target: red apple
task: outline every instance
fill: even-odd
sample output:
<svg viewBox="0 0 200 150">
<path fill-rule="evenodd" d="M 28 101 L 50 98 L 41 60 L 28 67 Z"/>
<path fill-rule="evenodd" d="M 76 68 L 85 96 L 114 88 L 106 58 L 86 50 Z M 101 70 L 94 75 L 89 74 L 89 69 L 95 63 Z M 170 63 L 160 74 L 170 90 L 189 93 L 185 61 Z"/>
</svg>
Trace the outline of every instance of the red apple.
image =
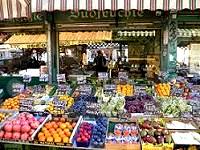
<svg viewBox="0 0 200 150">
<path fill-rule="evenodd" d="M 17 140 L 19 140 L 21 135 L 20 134 L 19 132 L 14 132 L 12 136 L 12 139 Z"/>
<path fill-rule="evenodd" d="M 1 140 L 4 136 L 4 131 L 2 129 L 0 132 L 0 138 Z"/>
<path fill-rule="evenodd" d="M 4 138 L 7 139 L 11 139 L 12 137 L 12 133 L 11 132 L 7 132 L 4 134 Z"/>
</svg>

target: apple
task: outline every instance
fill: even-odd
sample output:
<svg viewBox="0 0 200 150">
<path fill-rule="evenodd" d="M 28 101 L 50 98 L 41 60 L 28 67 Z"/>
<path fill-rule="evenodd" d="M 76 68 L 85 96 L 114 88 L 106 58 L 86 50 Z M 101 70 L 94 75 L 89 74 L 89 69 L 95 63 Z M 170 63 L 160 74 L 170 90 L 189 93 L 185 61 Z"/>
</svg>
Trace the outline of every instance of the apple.
<svg viewBox="0 0 200 150">
<path fill-rule="evenodd" d="M 13 127 L 13 131 L 16 132 L 20 132 L 21 128 L 21 125 L 19 124 L 14 124 Z"/>
<path fill-rule="evenodd" d="M 7 132 L 4 134 L 4 138 L 7 139 L 11 139 L 12 137 L 12 133 L 11 132 Z"/>
<path fill-rule="evenodd" d="M 2 139 L 4 135 L 4 131 L 2 129 L 0 132 L 0 139 Z"/>
<path fill-rule="evenodd" d="M 39 121 L 35 121 L 30 124 L 31 128 L 36 129 L 37 129 L 40 124 Z"/>
<path fill-rule="evenodd" d="M 28 139 L 29 135 L 27 133 L 23 133 L 21 136 L 21 140 L 26 141 Z"/>
<path fill-rule="evenodd" d="M 17 140 L 19 140 L 21 135 L 20 134 L 19 132 L 14 132 L 12 136 L 12 139 Z"/>
</svg>

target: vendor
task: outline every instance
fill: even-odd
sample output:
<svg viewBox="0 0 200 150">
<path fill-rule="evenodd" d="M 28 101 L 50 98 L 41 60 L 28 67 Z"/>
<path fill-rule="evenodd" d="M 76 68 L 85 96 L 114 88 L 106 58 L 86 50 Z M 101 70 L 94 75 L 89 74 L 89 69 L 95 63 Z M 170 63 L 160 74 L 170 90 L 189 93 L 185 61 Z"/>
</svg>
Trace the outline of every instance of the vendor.
<svg viewBox="0 0 200 150">
<path fill-rule="evenodd" d="M 98 76 L 98 72 L 107 72 L 106 62 L 106 58 L 104 57 L 102 52 L 101 52 L 99 49 L 98 54 L 95 58 L 94 61 L 96 73 Z"/>
</svg>

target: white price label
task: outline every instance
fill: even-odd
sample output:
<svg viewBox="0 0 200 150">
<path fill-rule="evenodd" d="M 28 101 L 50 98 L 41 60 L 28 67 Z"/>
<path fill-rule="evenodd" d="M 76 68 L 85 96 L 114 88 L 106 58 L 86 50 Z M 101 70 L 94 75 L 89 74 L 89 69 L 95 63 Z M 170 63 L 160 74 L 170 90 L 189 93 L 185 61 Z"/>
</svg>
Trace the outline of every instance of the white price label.
<svg viewBox="0 0 200 150">
<path fill-rule="evenodd" d="M 33 78 L 29 75 L 24 75 L 23 78 L 23 82 L 26 83 L 30 83 L 32 79 Z"/>
<path fill-rule="evenodd" d="M 99 72 L 98 75 L 99 80 L 108 80 L 108 73 L 106 72 Z"/>
<path fill-rule="evenodd" d="M 57 74 L 57 82 L 66 82 L 66 79 L 65 74 Z"/>
<path fill-rule="evenodd" d="M 39 79 L 41 82 L 48 82 L 49 78 L 48 74 L 41 74 L 41 75 Z"/>
</svg>

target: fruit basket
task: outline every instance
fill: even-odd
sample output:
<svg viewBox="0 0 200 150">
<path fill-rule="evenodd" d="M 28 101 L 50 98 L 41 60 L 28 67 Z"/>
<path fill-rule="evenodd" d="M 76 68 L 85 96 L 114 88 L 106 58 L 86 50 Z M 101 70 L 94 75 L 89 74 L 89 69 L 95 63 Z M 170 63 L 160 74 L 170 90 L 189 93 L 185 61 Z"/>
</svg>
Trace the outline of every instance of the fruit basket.
<svg viewBox="0 0 200 150">
<path fill-rule="evenodd" d="M 106 139 L 106 143 L 105 146 L 107 150 L 117 150 L 115 149 L 122 150 L 140 150 L 141 146 L 140 145 L 140 138 L 137 124 L 135 123 L 137 122 L 127 121 L 123 121 L 123 122 L 117 119 L 110 119 L 109 121 L 107 133 Z"/>
<path fill-rule="evenodd" d="M 173 150 L 174 145 L 172 139 L 171 132 L 165 128 L 165 121 L 162 119 L 139 119 L 138 121 L 140 129 L 141 142 L 142 146 L 142 150 L 148 150 L 152 149 L 157 150 Z"/>
<path fill-rule="evenodd" d="M 44 113 L 34 113 L 22 112 L 10 118 L 2 124 L 0 132 L 0 139 L 4 141 L 8 141 L 23 142 L 29 142 L 33 141 L 37 132 L 38 132 L 45 122 L 49 117 L 49 115 Z"/>
<path fill-rule="evenodd" d="M 90 118 L 91 119 L 82 118 L 81 122 L 78 128 L 74 137 L 74 147 L 81 147 L 93 149 L 98 148 L 104 148 L 105 146 L 105 141 L 107 129 L 107 121 L 108 121 L 106 117 L 97 117 L 95 120 Z"/>
<path fill-rule="evenodd" d="M 56 145 L 59 146 L 72 146 L 72 140 L 82 117 L 76 118 L 68 118 L 68 116 L 60 115 L 58 116 L 53 116 L 49 117 L 47 121 L 45 122 L 43 126 L 37 134 L 34 143 L 37 144 Z"/>
</svg>

